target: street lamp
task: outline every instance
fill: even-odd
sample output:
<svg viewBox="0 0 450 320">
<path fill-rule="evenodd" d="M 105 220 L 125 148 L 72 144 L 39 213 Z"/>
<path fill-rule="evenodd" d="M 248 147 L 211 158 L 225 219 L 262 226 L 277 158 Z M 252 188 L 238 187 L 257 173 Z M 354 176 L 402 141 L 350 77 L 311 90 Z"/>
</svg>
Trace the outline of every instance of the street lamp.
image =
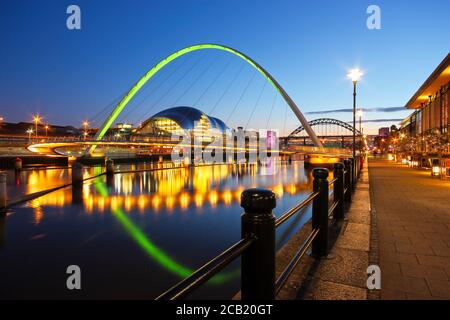
<svg viewBox="0 0 450 320">
<path fill-rule="evenodd" d="M 84 134 L 84 138 L 85 140 L 88 134 L 88 129 L 89 123 L 86 119 L 85 121 L 83 121 L 84 132 L 83 136 Z"/>
<path fill-rule="evenodd" d="M 48 133 L 49 125 L 45 125 L 44 129 L 45 127 L 46 139 L 48 137 Z"/>
<path fill-rule="evenodd" d="M 38 136 L 38 124 L 41 120 L 41 117 L 39 115 L 35 115 L 33 118 L 33 122 L 35 123 L 35 133 L 37 139 Z"/>
<path fill-rule="evenodd" d="M 347 77 L 351 79 L 353 83 L 353 156 L 355 159 L 356 153 L 356 132 L 355 134 L 356 128 L 356 86 L 357 82 L 361 79 L 362 73 L 358 68 L 353 68 L 355 69 L 352 69 L 348 72 Z"/>
<path fill-rule="evenodd" d="M 32 130 L 31 128 L 27 130 L 26 133 L 28 134 L 29 142 L 31 141 L 31 136 L 33 132 L 33 128 Z"/>
</svg>

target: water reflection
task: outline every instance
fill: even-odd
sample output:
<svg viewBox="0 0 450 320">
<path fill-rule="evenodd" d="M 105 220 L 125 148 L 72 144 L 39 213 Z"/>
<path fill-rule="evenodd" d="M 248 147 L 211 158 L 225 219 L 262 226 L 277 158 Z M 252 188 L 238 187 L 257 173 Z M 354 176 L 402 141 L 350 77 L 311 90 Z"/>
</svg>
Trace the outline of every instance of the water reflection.
<svg viewBox="0 0 450 320">
<path fill-rule="evenodd" d="M 14 291 L 19 297 L 70 297 L 70 293 L 61 286 L 65 281 L 63 270 L 70 264 L 78 264 L 88 271 L 89 286 L 81 292 L 84 298 L 150 298 L 155 297 L 208 260 L 238 240 L 240 236 L 240 195 L 243 190 L 252 187 L 262 187 L 272 189 L 278 196 L 275 214 L 280 214 L 300 201 L 312 188 L 310 174 L 304 170 L 301 162 L 286 163 L 276 162 L 269 167 L 244 164 L 194 167 L 182 167 L 163 169 L 167 164 L 156 165 L 155 170 L 135 173 L 119 173 L 109 179 L 105 176 L 90 180 L 81 187 L 60 189 L 15 208 L 13 214 L 7 217 L 6 226 L 8 232 L 3 232 L 0 220 L 0 242 L 2 234 L 7 244 L 0 251 L 0 273 L 12 275 L 0 280 L 0 297 L 11 297 L 11 291 L 3 288 L 19 288 Z M 239 287 L 238 262 L 224 271 L 221 277 L 228 276 L 227 281 L 203 286 L 198 297 L 230 298 Z M 278 248 L 309 219 L 309 209 L 305 209 L 305 215 L 294 218 L 277 230 Z M 41 171 L 42 184 L 61 185 L 60 173 Z M 131 166 L 116 166 L 116 172 L 149 168 L 149 165 Z M 89 176 L 100 173 L 101 167 L 85 170 Z M 40 270 L 40 276 L 36 277 L 31 270 Z M 115 279 L 113 284 L 106 279 Z"/>
<path fill-rule="evenodd" d="M 31 202 L 31 206 L 35 208 L 36 224 L 42 219 L 41 206 L 52 206 L 63 207 L 68 204 L 83 205 L 87 213 L 110 211 L 122 207 L 127 213 L 136 209 L 140 212 L 152 211 L 156 213 L 161 209 L 185 211 L 192 206 L 200 208 L 207 204 L 214 208 L 218 205 L 230 206 L 239 202 L 242 191 L 247 187 L 263 187 L 273 190 L 279 198 L 286 194 L 293 196 L 311 190 L 311 180 L 304 173 L 300 174 L 298 166 L 289 166 L 294 168 L 293 172 L 287 173 L 287 164 L 276 162 L 276 175 L 265 175 L 266 167 L 254 165 L 225 165 L 192 167 L 143 172 L 139 174 L 117 174 L 113 177 L 106 179 L 106 185 L 110 193 L 108 197 L 104 197 L 100 194 L 88 183 L 83 185 L 82 189 L 62 189 L 49 194 Z"/>
</svg>

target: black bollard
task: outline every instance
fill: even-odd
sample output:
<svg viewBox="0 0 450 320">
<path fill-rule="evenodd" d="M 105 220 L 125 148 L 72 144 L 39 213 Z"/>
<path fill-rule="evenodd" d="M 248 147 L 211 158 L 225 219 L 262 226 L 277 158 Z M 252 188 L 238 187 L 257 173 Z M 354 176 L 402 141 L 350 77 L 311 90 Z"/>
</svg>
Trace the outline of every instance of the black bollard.
<svg viewBox="0 0 450 320">
<path fill-rule="evenodd" d="M 355 165 L 354 167 L 355 162 L 354 158 L 349 158 L 350 162 L 350 187 L 352 191 L 355 185 Z"/>
<path fill-rule="evenodd" d="M 241 195 L 241 207 L 245 208 L 245 213 L 241 217 L 241 235 L 243 239 L 249 237 L 254 237 L 255 239 L 251 246 L 242 254 L 241 267 L 241 296 L 242 300 L 273 300 L 275 297 L 275 217 L 271 210 L 276 207 L 276 201 L 275 194 L 269 190 L 257 188 L 253 188 L 244 191 Z"/>
<path fill-rule="evenodd" d="M 328 196 L 329 198 L 328 189 L 329 184 L 327 179 L 329 174 L 328 168 L 313 168 L 313 175 L 314 179 L 313 184 L 313 192 L 319 192 L 318 196 L 315 197 L 313 201 L 312 226 L 313 230 L 319 228 L 319 232 L 313 241 L 312 246 L 312 255 L 317 258 L 323 257 L 328 254 Z"/>
</svg>

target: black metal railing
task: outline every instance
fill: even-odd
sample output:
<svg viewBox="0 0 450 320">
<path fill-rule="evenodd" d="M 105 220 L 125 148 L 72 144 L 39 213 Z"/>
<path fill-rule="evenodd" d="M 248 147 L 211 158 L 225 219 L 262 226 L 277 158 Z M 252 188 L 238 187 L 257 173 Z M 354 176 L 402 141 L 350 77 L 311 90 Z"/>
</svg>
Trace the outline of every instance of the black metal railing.
<svg viewBox="0 0 450 320">
<path fill-rule="evenodd" d="M 342 163 L 334 163 L 333 180 L 328 180 L 329 170 L 324 168 L 313 168 L 313 190 L 303 201 L 276 218 L 271 211 L 276 207 L 275 194 L 269 190 L 258 188 L 247 189 L 241 195 L 241 205 L 245 211 L 241 218 L 241 240 L 236 243 L 202 266 L 189 276 L 166 291 L 155 299 L 160 300 L 175 300 L 184 298 L 231 263 L 241 255 L 241 300 L 274 299 L 296 267 L 310 248 L 312 257 L 318 258 L 326 256 L 329 250 L 329 243 L 328 230 L 329 218 L 340 219 L 344 218 L 345 203 L 351 200 L 351 194 L 360 173 L 360 167 L 359 156 L 354 159 L 347 159 Z M 276 254 L 275 239 L 276 229 L 312 202 L 312 228 L 303 243 L 277 278 L 275 271 L 275 258 Z M 329 193 L 330 185 L 333 187 L 332 202 Z"/>
</svg>

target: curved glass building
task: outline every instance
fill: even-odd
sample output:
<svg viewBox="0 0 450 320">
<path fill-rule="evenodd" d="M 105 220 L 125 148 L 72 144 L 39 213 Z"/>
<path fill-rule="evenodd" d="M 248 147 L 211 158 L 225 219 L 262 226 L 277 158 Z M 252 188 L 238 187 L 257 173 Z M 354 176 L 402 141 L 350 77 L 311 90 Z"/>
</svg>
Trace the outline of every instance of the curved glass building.
<svg viewBox="0 0 450 320">
<path fill-rule="evenodd" d="M 184 106 L 180 106 L 164 110 L 156 114 L 144 121 L 136 131 L 136 134 L 140 135 L 165 136 L 171 136 L 172 134 L 183 135 L 192 131 L 197 135 L 205 135 L 208 130 L 212 129 L 218 133 L 225 134 L 228 128 L 224 122 L 217 118 L 209 116 L 196 108 Z"/>
</svg>

